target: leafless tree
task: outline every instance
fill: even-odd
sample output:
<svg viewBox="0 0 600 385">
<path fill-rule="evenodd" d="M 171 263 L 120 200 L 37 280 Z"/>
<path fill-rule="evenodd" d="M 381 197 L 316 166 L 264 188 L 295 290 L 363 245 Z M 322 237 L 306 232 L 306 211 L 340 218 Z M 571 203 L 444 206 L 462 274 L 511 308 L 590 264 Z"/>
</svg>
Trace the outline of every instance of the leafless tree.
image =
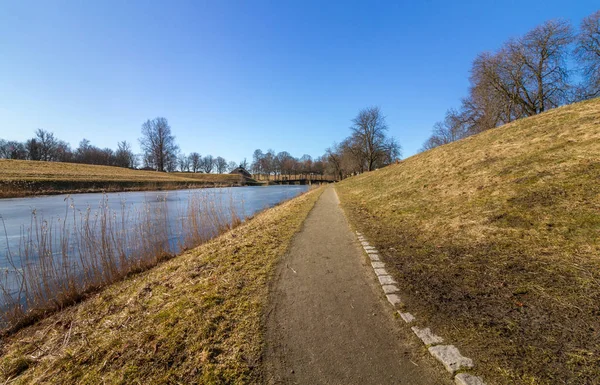
<svg viewBox="0 0 600 385">
<path fill-rule="evenodd" d="M 227 170 L 228 172 L 232 172 L 234 170 L 238 167 L 237 163 L 233 161 L 229 161 L 227 165 Z"/>
<path fill-rule="evenodd" d="M 215 160 L 215 168 L 216 166 L 217 173 L 222 174 L 227 171 L 227 161 L 222 157 L 218 156 Z"/>
<path fill-rule="evenodd" d="M 178 148 L 175 142 L 175 137 L 171 134 L 171 129 L 166 118 L 162 117 L 158 117 L 154 119 L 146 121 L 142 126 L 142 137 L 139 139 L 141 147 L 145 154 L 145 159 L 149 166 L 154 168 L 158 171 L 165 171 L 167 167 L 172 168 L 176 163 L 176 155 Z"/>
<path fill-rule="evenodd" d="M 202 158 L 201 163 L 201 169 L 206 173 L 211 173 L 215 165 L 215 161 L 212 155 L 207 155 Z"/>
<path fill-rule="evenodd" d="M 371 171 L 378 167 L 385 165 L 389 143 L 386 143 L 386 133 L 388 129 L 385 119 L 379 107 L 372 107 L 361 110 L 353 120 L 353 124 L 351 128 L 352 133 L 351 138 L 352 144 L 350 148 L 361 153 L 360 156 L 364 162 L 364 166 L 367 171 Z"/>
<path fill-rule="evenodd" d="M 43 129 L 37 129 L 35 133 L 35 138 L 31 139 L 29 147 L 32 151 L 31 159 L 33 160 L 52 161 L 56 160 L 57 154 L 57 141 L 53 133 L 50 132 Z"/>
<path fill-rule="evenodd" d="M 264 156 L 264 154 L 261 149 L 256 149 L 253 154 L 253 160 L 251 165 L 251 169 L 254 175 L 259 175 L 263 172 L 262 165 L 262 160 Z"/>
<path fill-rule="evenodd" d="M 136 157 L 132 149 L 130 144 L 126 141 L 122 141 L 117 144 L 117 149 L 115 153 L 115 165 L 120 167 L 131 168 L 135 168 L 136 162 Z"/>
<path fill-rule="evenodd" d="M 576 48 L 575 52 L 577 60 L 581 66 L 584 81 L 580 91 L 580 98 L 592 98 L 600 95 L 600 10 L 585 18 L 581 21 L 580 31 L 576 39 Z"/>
<path fill-rule="evenodd" d="M 326 149 L 326 155 L 330 169 L 330 173 L 334 175 L 341 180 L 344 175 L 342 164 L 342 152 L 340 146 L 334 142 L 333 146 Z"/>
<path fill-rule="evenodd" d="M 182 153 L 178 155 L 177 159 L 179 170 L 182 172 L 189 172 L 191 163 L 190 161 L 190 157 L 185 155 L 186 154 Z"/>
<path fill-rule="evenodd" d="M 478 79 L 486 85 L 492 86 L 502 99 L 503 107 L 510 109 L 508 120 L 537 114 L 565 103 L 569 100 L 570 86 L 566 60 L 573 37 L 572 31 L 568 22 L 560 20 L 551 20 L 535 28 L 519 39 L 513 39 L 507 42 L 497 54 L 480 54 L 474 64 L 474 71 Z"/>
<path fill-rule="evenodd" d="M 189 156 L 190 168 L 192 172 L 196 173 L 200 171 L 202 159 L 200 154 L 196 152 L 192 152 Z"/>
<path fill-rule="evenodd" d="M 16 141 L 6 141 L 0 138 L 0 158 L 9 159 L 18 159 L 23 160 L 27 158 L 27 152 L 24 144 Z"/>
</svg>

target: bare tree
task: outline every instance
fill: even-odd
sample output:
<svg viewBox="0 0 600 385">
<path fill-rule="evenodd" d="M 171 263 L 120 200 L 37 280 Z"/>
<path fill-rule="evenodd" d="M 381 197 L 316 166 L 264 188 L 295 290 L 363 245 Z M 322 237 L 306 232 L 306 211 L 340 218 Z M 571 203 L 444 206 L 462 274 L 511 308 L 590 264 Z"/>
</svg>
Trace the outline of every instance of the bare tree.
<svg viewBox="0 0 600 385">
<path fill-rule="evenodd" d="M 253 161 L 251 165 L 251 169 L 254 175 L 259 175 L 263 172 L 262 165 L 262 160 L 264 157 L 262 150 L 258 149 L 256 149 L 253 154 Z"/>
<path fill-rule="evenodd" d="M 200 154 L 196 152 L 192 152 L 189 156 L 190 166 L 192 172 L 196 173 L 200 171 L 202 159 Z"/>
<path fill-rule="evenodd" d="M 371 171 L 378 167 L 384 166 L 389 158 L 387 151 L 390 145 L 386 141 L 386 133 L 388 129 L 385 118 L 378 107 L 370 107 L 360 111 L 356 118 L 353 119 L 352 134 L 348 148 L 362 164 L 361 167 L 364 167 L 367 171 Z"/>
<path fill-rule="evenodd" d="M 235 162 L 233 161 L 229 161 L 227 165 L 227 170 L 228 172 L 232 172 L 234 170 L 238 167 L 238 164 Z"/>
<path fill-rule="evenodd" d="M 9 159 L 18 159 L 23 160 L 27 158 L 27 152 L 24 144 L 16 141 L 6 141 L 0 139 L 0 158 Z"/>
<path fill-rule="evenodd" d="M 576 42 L 577 43 L 575 52 L 577 60 L 581 66 L 584 82 L 580 90 L 580 98 L 592 98 L 600 95 L 600 10 L 582 20 L 579 34 L 577 35 Z"/>
<path fill-rule="evenodd" d="M 145 155 L 145 159 L 149 166 L 154 168 L 158 171 L 165 171 L 167 167 L 172 168 L 176 163 L 176 155 L 178 148 L 175 142 L 175 137 L 171 134 L 171 129 L 166 118 L 162 117 L 158 117 L 154 119 L 146 121 L 142 126 L 142 136 L 139 140 Z"/>
<path fill-rule="evenodd" d="M 333 146 L 326 149 L 326 156 L 331 169 L 330 172 L 334 175 L 341 180 L 344 176 L 342 164 L 342 150 L 338 144 L 334 143 Z"/>
<path fill-rule="evenodd" d="M 39 154 L 39 160 L 46 161 L 51 161 L 55 160 L 56 156 L 57 145 L 57 141 L 52 133 L 43 129 L 37 129 L 35 133 L 36 137 L 35 139 L 37 143 Z"/>
<path fill-rule="evenodd" d="M 474 64 L 476 70 L 480 75 L 480 80 L 492 86 L 502 96 L 505 105 L 511 108 L 509 119 L 535 115 L 563 104 L 569 100 L 570 91 L 569 74 L 567 67 L 567 56 L 570 44 L 573 40 L 572 30 L 568 22 L 560 20 L 551 20 L 535 28 L 519 39 L 508 41 L 498 53 L 493 55 L 487 54 L 480 55 Z"/>
<path fill-rule="evenodd" d="M 191 163 L 190 161 L 190 157 L 185 155 L 186 154 L 182 153 L 180 154 L 179 154 L 177 159 L 179 170 L 182 172 L 189 172 Z"/>
<path fill-rule="evenodd" d="M 212 155 L 206 155 L 206 156 L 202 158 L 201 165 L 201 169 L 206 173 L 211 173 L 215 165 L 215 161 Z"/>
<path fill-rule="evenodd" d="M 227 170 L 227 161 L 223 158 L 219 156 L 215 159 L 215 164 L 217 172 L 217 173 L 222 174 Z"/>
<path fill-rule="evenodd" d="M 136 161 L 135 158 L 135 154 L 134 154 L 130 144 L 126 141 L 122 141 L 117 144 L 117 149 L 115 153 L 115 165 L 126 168 L 135 168 Z"/>
</svg>

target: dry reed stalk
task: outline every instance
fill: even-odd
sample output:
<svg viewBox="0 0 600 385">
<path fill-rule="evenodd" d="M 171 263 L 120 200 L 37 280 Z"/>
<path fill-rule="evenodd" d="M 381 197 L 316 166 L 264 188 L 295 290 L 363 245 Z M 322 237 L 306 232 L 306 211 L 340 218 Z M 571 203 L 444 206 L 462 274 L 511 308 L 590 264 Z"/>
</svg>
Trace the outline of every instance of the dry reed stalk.
<svg viewBox="0 0 600 385">
<path fill-rule="evenodd" d="M 16 255 L 8 248 L 6 259 L 9 266 L 0 276 L 0 324 L 6 331 L 38 319 L 42 314 L 56 310 L 78 301 L 88 293 L 131 274 L 145 270 L 174 255 L 179 250 L 193 248 L 242 222 L 235 208 L 235 198 L 231 192 L 228 203 L 223 201 L 222 195 L 214 191 L 210 193 L 191 193 L 184 210 L 177 210 L 178 220 L 172 221 L 166 194 L 158 197 L 155 202 L 147 201 L 140 208 L 128 210 L 123 200 L 119 209 L 111 209 L 105 194 L 97 210 L 93 210 L 89 207 L 83 211 L 75 209 L 73 202 L 68 199 L 64 217 L 53 223 L 33 211 L 29 227 L 22 229 L 19 250 Z M 171 241 L 179 237 L 179 248 Z"/>
</svg>

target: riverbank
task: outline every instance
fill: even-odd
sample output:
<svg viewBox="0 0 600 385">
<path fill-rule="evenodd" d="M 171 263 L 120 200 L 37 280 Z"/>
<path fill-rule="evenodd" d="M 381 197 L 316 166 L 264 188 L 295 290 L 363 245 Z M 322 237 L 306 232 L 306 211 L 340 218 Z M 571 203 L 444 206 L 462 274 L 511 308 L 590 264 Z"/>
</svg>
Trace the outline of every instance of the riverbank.
<svg viewBox="0 0 600 385">
<path fill-rule="evenodd" d="M 600 98 L 563 107 L 418 154 L 395 165 L 345 180 L 336 185 L 343 206 L 352 224 L 380 251 L 381 259 L 398 282 L 403 302 L 417 318 L 475 362 L 474 372 L 494 384 L 597 384 L 600 377 L 600 258 L 600 215 Z"/>
<path fill-rule="evenodd" d="M 138 274 L 108 287 L 84 301 L 4 338 L 0 360 L 0 378 L 13 383 L 155 383 L 197 383 L 210 384 L 259 382 L 262 376 L 260 363 L 263 343 L 263 313 L 268 296 L 268 286 L 275 264 L 288 248 L 294 236 L 323 190 L 317 189 L 268 210 L 221 236 L 143 273 Z"/>
<path fill-rule="evenodd" d="M 183 173 L 179 172 L 172 173 L 138 170 L 108 166 L 53 162 L 12 160 L 0 159 L 0 198 L 10 198 L 42 195 L 107 192 L 171 190 L 180 189 L 211 187 L 225 187 L 249 185 L 253 182 L 239 175 L 223 174 Z"/>
</svg>

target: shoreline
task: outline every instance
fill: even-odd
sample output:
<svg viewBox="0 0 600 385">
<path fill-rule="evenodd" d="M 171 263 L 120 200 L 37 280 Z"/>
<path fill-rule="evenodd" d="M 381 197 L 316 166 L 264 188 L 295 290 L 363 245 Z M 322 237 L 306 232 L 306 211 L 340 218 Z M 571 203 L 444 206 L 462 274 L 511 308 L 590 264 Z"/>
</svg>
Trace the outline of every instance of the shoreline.
<svg viewBox="0 0 600 385">
<path fill-rule="evenodd" d="M 0 181 L 0 199 L 21 198 L 42 196 L 99 193 L 135 192 L 142 191 L 164 191 L 209 188 L 219 188 L 234 187 L 257 186 L 247 181 L 242 181 L 238 183 L 229 183 L 207 182 L 196 183 L 184 182 L 180 183 L 176 182 L 157 182 L 113 181 L 109 182 L 97 181 L 17 181 L 17 183 L 30 187 L 26 189 L 6 189 L 7 186 L 13 185 L 12 181 Z"/>
</svg>

